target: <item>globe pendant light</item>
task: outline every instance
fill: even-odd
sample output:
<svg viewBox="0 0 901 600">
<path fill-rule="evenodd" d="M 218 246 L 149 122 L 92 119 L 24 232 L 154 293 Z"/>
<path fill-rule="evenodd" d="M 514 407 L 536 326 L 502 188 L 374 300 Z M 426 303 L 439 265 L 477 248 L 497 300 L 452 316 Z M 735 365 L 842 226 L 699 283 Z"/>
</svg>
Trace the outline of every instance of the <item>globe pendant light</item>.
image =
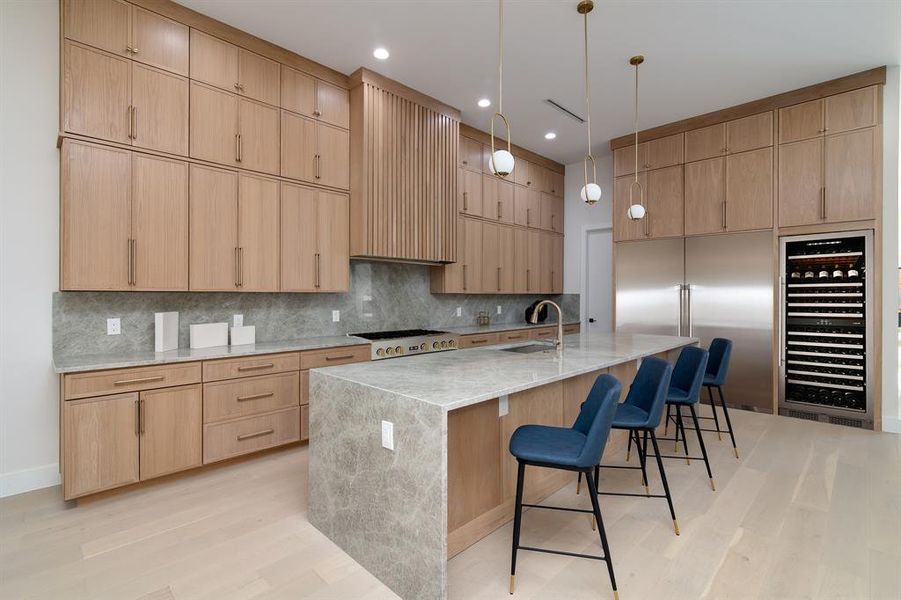
<svg viewBox="0 0 901 600">
<path fill-rule="evenodd" d="M 583 15 L 584 33 L 584 73 L 587 117 L 587 153 L 583 161 L 584 184 L 580 193 L 582 201 L 589 205 L 594 205 L 599 201 L 603 192 L 597 182 L 596 163 L 591 152 L 591 119 L 590 100 L 588 38 L 588 28 L 587 23 L 588 13 L 594 9 L 594 0 L 582 0 L 577 7 L 577 11 Z M 589 182 L 588 165 L 591 160 L 592 170 L 592 178 Z"/>
<path fill-rule="evenodd" d="M 503 114 L 503 94 L 502 90 L 503 64 L 503 0 L 499 0 L 499 39 L 498 66 L 499 82 L 498 111 L 492 116 L 491 125 L 491 155 L 489 159 L 489 167 L 492 173 L 501 177 L 506 177 L 511 174 L 514 168 L 514 159 L 511 149 L 511 139 L 509 122 Z M 506 130 L 507 149 L 496 149 L 495 136 L 495 123 L 498 116 L 502 119 Z"/>
<path fill-rule="evenodd" d="M 644 204 L 644 192 L 643 187 L 638 179 L 638 116 L 639 102 L 638 69 L 639 65 L 643 63 L 644 57 L 640 55 L 636 55 L 631 58 L 629 62 L 635 69 L 635 94 L 634 117 L 634 134 L 635 138 L 634 149 L 635 163 L 634 180 L 630 186 L 630 206 L 628 210 L 627 215 L 630 220 L 638 220 L 643 219 L 646 215 L 646 210 Z M 639 198 L 637 204 L 634 199 L 634 190 L 637 188 L 639 192 Z"/>
</svg>

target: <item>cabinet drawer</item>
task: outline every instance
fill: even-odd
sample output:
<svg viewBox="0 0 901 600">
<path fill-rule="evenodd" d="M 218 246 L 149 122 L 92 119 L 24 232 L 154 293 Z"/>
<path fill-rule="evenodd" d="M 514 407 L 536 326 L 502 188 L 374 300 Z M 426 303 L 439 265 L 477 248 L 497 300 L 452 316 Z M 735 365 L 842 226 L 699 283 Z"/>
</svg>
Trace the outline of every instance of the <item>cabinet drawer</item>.
<svg viewBox="0 0 901 600">
<path fill-rule="evenodd" d="M 461 349 L 473 347 L 486 346 L 500 343 L 498 333 L 487 333 L 483 334 L 477 334 L 461 336 L 458 341 L 458 347 Z"/>
<path fill-rule="evenodd" d="M 300 408 L 300 439 L 304 441 L 309 439 L 309 405 L 302 405 Z"/>
<path fill-rule="evenodd" d="M 306 352 L 302 352 L 300 362 L 302 370 L 371 360 L 371 347 L 368 345 L 357 346 L 342 347 Z"/>
<path fill-rule="evenodd" d="M 262 415 L 243 418 L 204 426 L 204 464 L 218 461 L 299 440 L 300 432 L 300 407 L 287 409 Z"/>
<path fill-rule="evenodd" d="M 300 366 L 298 353 L 287 353 L 285 354 L 278 354 L 209 361 L 203 362 L 203 378 L 204 382 L 253 376 L 265 374 L 299 370 Z"/>
<path fill-rule="evenodd" d="M 66 400 L 181 385 L 200 383 L 201 371 L 200 362 L 187 363 L 100 371 L 65 375 L 64 380 L 64 396 Z"/>
<path fill-rule="evenodd" d="M 532 339 L 539 339 L 554 338 L 556 335 L 556 327 L 540 327 L 542 328 L 537 328 L 530 331 Z"/>
<path fill-rule="evenodd" d="M 277 375 L 254 377 L 231 381 L 224 381 L 204 384 L 203 402 L 204 406 L 203 418 L 205 423 L 246 416 L 287 408 L 299 405 L 300 372 L 291 372 Z"/>
<path fill-rule="evenodd" d="M 575 334 L 580 333 L 580 324 L 577 323 L 573 324 L 563 325 L 563 331 L 564 335 Z"/>
<path fill-rule="evenodd" d="M 530 339 L 530 332 L 527 330 L 517 330 L 513 331 L 508 331 L 499 333 L 499 340 L 501 343 L 508 342 L 524 341 Z"/>
</svg>

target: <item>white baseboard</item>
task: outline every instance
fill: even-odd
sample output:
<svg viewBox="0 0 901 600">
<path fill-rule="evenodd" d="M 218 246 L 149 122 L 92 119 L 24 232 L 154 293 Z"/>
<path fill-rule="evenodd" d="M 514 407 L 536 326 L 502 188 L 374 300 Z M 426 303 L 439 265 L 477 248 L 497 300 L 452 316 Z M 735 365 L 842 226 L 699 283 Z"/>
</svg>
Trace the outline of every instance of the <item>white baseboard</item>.
<svg viewBox="0 0 901 600">
<path fill-rule="evenodd" d="M 11 496 L 34 490 L 58 485 L 61 481 L 58 463 L 8 473 L 0 474 L 0 497 Z"/>
<path fill-rule="evenodd" d="M 884 416 L 882 420 L 882 430 L 885 432 L 901 434 L 901 418 Z"/>
</svg>

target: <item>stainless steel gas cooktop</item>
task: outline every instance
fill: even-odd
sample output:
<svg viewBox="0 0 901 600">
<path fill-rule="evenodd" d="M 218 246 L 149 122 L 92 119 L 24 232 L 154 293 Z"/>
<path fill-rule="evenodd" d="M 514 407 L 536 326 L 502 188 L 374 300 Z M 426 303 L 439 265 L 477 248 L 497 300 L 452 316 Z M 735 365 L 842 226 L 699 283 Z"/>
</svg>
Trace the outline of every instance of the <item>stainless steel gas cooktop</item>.
<svg viewBox="0 0 901 600">
<path fill-rule="evenodd" d="M 353 333 L 349 335 L 366 339 L 371 341 L 371 360 L 377 360 L 402 356 L 444 351 L 457 349 L 457 335 L 448 332 L 420 329 L 359 333 Z"/>
</svg>

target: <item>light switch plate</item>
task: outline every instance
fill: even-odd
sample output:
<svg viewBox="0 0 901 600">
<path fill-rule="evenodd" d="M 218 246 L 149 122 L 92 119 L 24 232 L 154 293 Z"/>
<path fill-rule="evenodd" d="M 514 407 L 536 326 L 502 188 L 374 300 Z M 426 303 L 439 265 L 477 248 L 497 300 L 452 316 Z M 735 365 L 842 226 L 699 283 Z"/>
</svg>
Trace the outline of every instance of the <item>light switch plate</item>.
<svg viewBox="0 0 901 600">
<path fill-rule="evenodd" d="M 388 421 L 381 421 L 382 435 L 382 446 L 385 448 L 394 451 L 393 423 Z"/>
<path fill-rule="evenodd" d="M 121 332 L 121 325 L 120 318 L 107 318 L 107 335 L 119 335 Z"/>
<path fill-rule="evenodd" d="M 339 322 L 340 320 L 340 310 L 333 310 L 332 313 L 332 321 L 335 322 Z"/>
<path fill-rule="evenodd" d="M 501 417 L 506 416 L 509 412 L 509 400 L 508 395 L 503 395 L 499 397 L 498 410 L 498 416 Z"/>
<path fill-rule="evenodd" d="M 242 327 L 244 323 L 243 318 L 243 314 L 234 314 L 233 317 L 233 321 L 232 326 L 235 327 Z"/>
<path fill-rule="evenodd" d="M 501 305 L 497 305 L 497 313 L 498 315 L 502 314 L 502 307 Z"/>
<path fill-rule="evenodd" d="M 461 317 L 462 315 L 462 307 L 459 307 L 459 305 L 456 309 L 456 315 L 457 317 Z"/>
</svg>

